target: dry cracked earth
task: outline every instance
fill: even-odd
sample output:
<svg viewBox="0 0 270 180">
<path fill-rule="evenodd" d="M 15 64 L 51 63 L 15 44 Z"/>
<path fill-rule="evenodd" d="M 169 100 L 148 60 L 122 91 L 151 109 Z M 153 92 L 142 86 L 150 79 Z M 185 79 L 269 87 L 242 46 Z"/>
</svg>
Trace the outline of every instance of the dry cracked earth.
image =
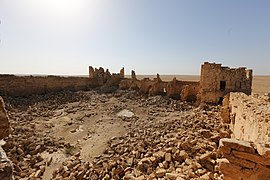
<svg viewBox="0 0 270 180">
<path fill-rule="evenodd" d="M 224 179 L 217 166 L 219 154 L 217 150 L 219 139 L 225 137 L 229 137 L 230 133 L 227 126 L 222 124 L 218 106 L 196 106 L 160 96 L 145 97 L 131 91 L 120 91 L 108 94 L 103 94 L 96 91 L 86 92 L 63 92 L 55 94 L 42 95 L 25 98 L 5 98 L 6 105 L 13 130 L 12 135 L 5 139 L 6 143 L 3 147 L 14 166 L 14 173 L 15 179 L 65 179 L 69 180 L 82 179 L 124 179 L 128 180 L 139 179 L 168 179 L 172 180 L 193 179 Z"/>
</svg>

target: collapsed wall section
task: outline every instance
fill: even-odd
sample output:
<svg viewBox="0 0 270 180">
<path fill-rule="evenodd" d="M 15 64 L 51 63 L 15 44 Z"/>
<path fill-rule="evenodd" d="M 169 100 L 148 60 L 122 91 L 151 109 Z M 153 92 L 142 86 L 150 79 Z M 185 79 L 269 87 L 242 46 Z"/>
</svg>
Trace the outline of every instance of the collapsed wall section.
<svg viewBox="0 0 270 180">
<path fill-rule="evenodd" d="M 222 109 L 222 117 L 225 123 L 229 124 L 232 131 L 232 139 L 221 139 L 220 144 L 220 149 L 224 156 L 227 160 L 221 162 L 220 167 L 225 177 L 233 179 L 256 179 L 270 179 L 270 104 L 270 98 L 268 94 L 264 95 L 257 95 L 249 96 L 243 93 L 229 93 L 224 100 L 224 105 Z"/>
<path fill-rule="evenodd" d="M 145 78 L 139 81 L 136 77 L 135 71 L 132 71 L 132 78 L 130 79 L 125 79 L 121 81 L 120 86 L 119 84 L 120 89 L 126 90 L 129 89 L 136 90 L 143 94 L 150 95 L 166 95 L 171 98 L 176 99 L 180 99 L 183 101 L 195 102 L 197 99 L 197 95 L 199 91 L 199 82 L 180 81 L 175 78 L 171 81 L 167 82 L 161 80 L 161 79 L 158 73 L 157 77 L 152 80 L 148 78 Z"/>
<path fill-rule="evenodd" d="M 115 73 L 111 74 L 107 68 L 106 71 L 101 67 L 99 68 L 95 68 L 95 69 L 91 66 L 89 66 L 89 79 L 93 82 L 94 82 L 97 87 L 101 87 L 101 90 L 107 92 L 109 92 L 114 89 L 119 88 L 120 81 L 121 82 L 124 78 L 125 74 L 124 73 L 124 68 L 121 69 L 119 73 Z"/>
<path fill-rule="evenodd" d="M 167 96 L 176 99 L 180 99 L 183 101 L 190 101 L 195 102 L 197 99 L 197 95 L 199 91 L 199 82 L 180 81 L 179 81 L 175 79 L 177 78 L 174 78 L 172 81 L 168 82 L 168 84 L 166 88 L 167 94 Z"/>
<path fill-rule="evenodd" d="M 136 75 L 135 71 L 132 71 L 131 74 L 132 74 L 132 78 L 130 79 L 125 79 L 121 81 L 120 86 L 119 84 L 120 89 L 125 90 L 131 89 L 132 90 L 136 90 L 143 94 L 156 95 L 161 95 L 166 94 L 166 92 L 167 82 L 162 81 L 160 78 L 159 74 L 157 74 L 157 77 L 153 79 L 145 78 L 141 80 L 136 79 Z"/>
</svg>

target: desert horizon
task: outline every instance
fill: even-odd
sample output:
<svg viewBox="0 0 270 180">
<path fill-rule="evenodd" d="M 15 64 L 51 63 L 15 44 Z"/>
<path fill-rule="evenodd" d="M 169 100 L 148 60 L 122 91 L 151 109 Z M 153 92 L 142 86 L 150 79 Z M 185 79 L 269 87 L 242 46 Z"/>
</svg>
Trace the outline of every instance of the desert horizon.
<svg viewBox="0 0 270 180">
<path fill-rule="evenodd" d="M 252 92 L 255 93 L 270 93 L 270 75 L 255 75 L 253 76 L 252 87 Z M 200 75 L 160 75 L 161 80 L 168 82 L 169 81 L 173 80 L 173 79 L 175 76 L 177 80 L 186 81 L 199 81 L 200 77 Z M 87 77 L 90 75 L 55 75 L 37 74 L 14 74 L 17 76 L 53 76 L 72 77 Z M 140 80 L 145 79 L 143 78 L 148 78 L 152 79 L 156 78 L 157 75 L 136 75 L 137 79 Z M 131 78 L 131 75 L 127 74 L 129 75 L 125 75 L 125 78 Z"/>
</svg>

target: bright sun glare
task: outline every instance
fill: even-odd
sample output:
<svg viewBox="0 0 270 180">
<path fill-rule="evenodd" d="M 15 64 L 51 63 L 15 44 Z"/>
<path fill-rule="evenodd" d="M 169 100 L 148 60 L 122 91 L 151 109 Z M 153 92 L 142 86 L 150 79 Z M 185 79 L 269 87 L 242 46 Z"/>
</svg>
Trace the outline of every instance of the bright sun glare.
<svg viewBox="0 0 270 180">
<path fill-rule="evenodd" d="M 85 0 L 34 0 L 36 1 L 32 1 L 45 16 L 49 15 L 57 18 L 60 17 L 64 17 L 68 18 L 72 16 L 77 16 L 81 14 L 89 1 Z"/>
<path fill-rule="evenodd" d="M 38 0 L 39 5 L 42 6 L 47 13 L 52 13 L 52 15 L 64 15 L 75 14 L 80 12 L 81 9 L 82 11 L 83 6 L 86 1 L 82 0 Z"/>
<path fill-rule="evenodd" d="M 74 23 L 77 24 L 81 24 L 86 20 L 93 25 L 94 24 L 98 22 L 98 18 L 100 13 L 100 8 L 102 7 L 102 3 L 98 0 L 28 0 L 29 4 L 27 5 L 32 8 L 34 8 L 33 9 L 39 17 L 38 18 L 44 23 L 42 24 L 47 24 L 54 25 L 50 27 L 61 29 L 61 28 L 65 28 L 67 27 L 63 27 L 63 24 L 69 25 L 71 21 L 72 23 L 72 27 L 73 25 L 75 29 Z"/>
</svg>

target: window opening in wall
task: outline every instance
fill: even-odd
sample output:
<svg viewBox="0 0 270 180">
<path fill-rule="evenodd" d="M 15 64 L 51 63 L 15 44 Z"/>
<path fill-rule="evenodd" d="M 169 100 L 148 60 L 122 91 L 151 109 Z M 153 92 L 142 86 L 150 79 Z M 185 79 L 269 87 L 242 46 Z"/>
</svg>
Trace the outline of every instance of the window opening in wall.
<svg viewBox="0 0 270 180">
<path fill-rule="evenodd" d="M 220 81 L 220 89 L 221 91 L 225 91 L 226 87 L 226 81 Z"/>
<path fill-rule="evenodd" d="M 220 105 L 222 105 L 223 99 L 225 98 L 221 97 L 220 96 L 218 103 Z"/>
</svg>

